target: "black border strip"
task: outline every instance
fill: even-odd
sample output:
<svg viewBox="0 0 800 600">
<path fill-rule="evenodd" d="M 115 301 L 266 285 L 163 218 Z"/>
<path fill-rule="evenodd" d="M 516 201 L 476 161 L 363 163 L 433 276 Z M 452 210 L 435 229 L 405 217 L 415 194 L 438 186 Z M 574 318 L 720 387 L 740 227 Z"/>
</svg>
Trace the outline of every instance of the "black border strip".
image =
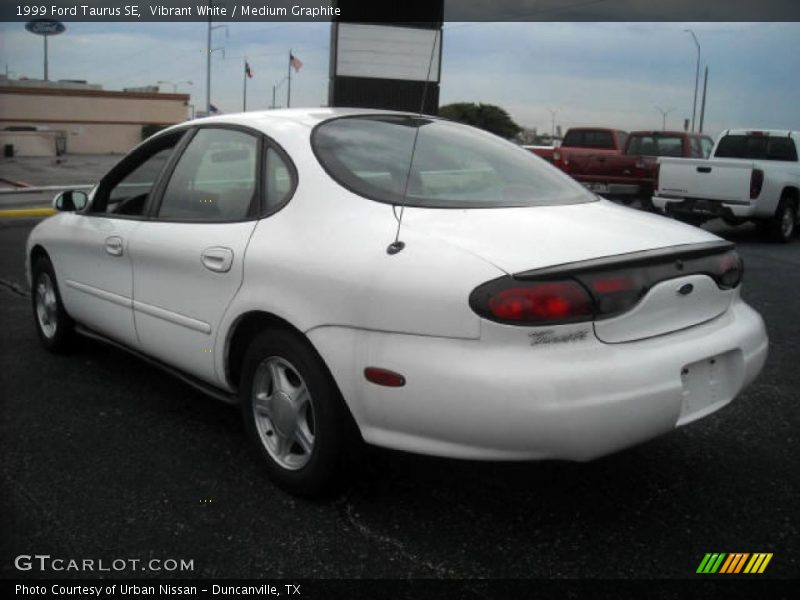
<svg viewBox="0 0 800 600">
<path fill-rule="evenodd" d="M 90 3 L 76 0 L 48 0 L 44 2 L 0 2 L 0 21 L 28 22 L 40 18 L 65 22 L 208 22 L 209 15 L 197 13 L 197 5 L 214 6 L 220 8 L 212 17 L 215 22 L 329 22 L 333 20 L 348 22 L 408 24 L 447 22 L 762 22 L 800 21 L 800 3 L 795 0 L 495 0 L 405 0 L 401 3 L 366 0 L 134 0 L 123 2 L 119 0 L 94 0 Z M 24 7 L 46 7 L 44 14 L 24 13 Z M 293 7 L 317 10 L 313 15 L 297 14 Z M 258 14 L 242 15 L 243 6 L 258 9 Z M 137 14 L 126 14 L 126 6 L 138 6 Z M 168 9 L 191 9 L 176 13 Z"/>
</svg>

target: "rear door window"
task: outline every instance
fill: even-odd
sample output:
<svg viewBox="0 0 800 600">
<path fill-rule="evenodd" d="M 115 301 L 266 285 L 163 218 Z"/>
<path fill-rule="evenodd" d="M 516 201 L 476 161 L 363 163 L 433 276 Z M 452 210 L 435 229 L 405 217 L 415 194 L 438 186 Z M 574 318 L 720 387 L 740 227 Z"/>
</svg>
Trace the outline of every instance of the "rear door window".
<svg viewBox="0 0 800 600">
<path fill-rule="evenodd" d="M 257 199 L 257 181 L 259 140 L 253 135 L 236 130 L 219 128 L 204 128 L 197 132 L 176 164 L 163 195 L 157 218 L 167 220 L 205 221 L 226 222 L 245 220 L 251 214 Z"/>
</svg>

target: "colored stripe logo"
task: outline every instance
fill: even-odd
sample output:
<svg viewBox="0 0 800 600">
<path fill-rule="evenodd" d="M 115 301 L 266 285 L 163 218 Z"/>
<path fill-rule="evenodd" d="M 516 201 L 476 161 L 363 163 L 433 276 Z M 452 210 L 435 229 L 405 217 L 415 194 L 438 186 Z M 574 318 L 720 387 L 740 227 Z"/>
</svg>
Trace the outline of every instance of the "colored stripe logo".
<svg viewBox="0 0 800 600">
<path fill-rule="evenodd" d="M 767 566 L 773 557 L 773 553 L 706 553 L 695 573 L 702 574 L 763 574 Z"/>
</svg>

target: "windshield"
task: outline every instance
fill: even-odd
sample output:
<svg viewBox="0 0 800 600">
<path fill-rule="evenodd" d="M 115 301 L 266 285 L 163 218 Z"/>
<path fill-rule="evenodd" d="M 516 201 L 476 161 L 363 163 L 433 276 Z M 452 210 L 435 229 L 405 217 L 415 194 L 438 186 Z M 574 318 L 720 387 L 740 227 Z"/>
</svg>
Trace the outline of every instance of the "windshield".
<svg viewBox="0 0 800 600">
<path fill-rule="evenodd" d="M 626 150 L 627 155 L 659 156 L 670 157 L 683 157 L 683 138 L 679 136 L 647 135 L 637 135 L 630 137 L 628 148 Z"/>
<path fill-rule="evenodd" d="M 523 149 L 488 133 L 460 124 L 424 117 L 393 115 L 368 115 L 334 119 L 323 123 L 316 128 L 312 137 L 312 145 L 319 162 L 335 180 L 355 193 L 377 201 L 423 207 L 454 208 L 505 207 L 572 204 L 592 201 L 596 198 L 555 168 Z M 409 175 L 414 135 L 418 129 L 419 133 Z"/>
<path fill-rule="evenodd" d="M 758 135 L 726 135 L 721 139 L 715 152 L 715 158 L 733 158 L 786 161 L 797 161 L 797 153 L 793 140 L 788 137 L 781 137 Z"/>
</svg>

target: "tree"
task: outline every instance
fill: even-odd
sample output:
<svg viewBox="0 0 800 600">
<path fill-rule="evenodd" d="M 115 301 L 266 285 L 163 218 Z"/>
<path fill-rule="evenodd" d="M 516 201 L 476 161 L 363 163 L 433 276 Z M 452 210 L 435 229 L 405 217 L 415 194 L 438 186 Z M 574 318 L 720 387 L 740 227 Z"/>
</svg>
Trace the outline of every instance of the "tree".
<svg viewBox="0 0 800 600">
<path fill-rule="evenodd" d="M 439 108 L 439 116 L 474 126 L 483 129 L 507 139 L 513 138 L 521 131 L 521 127 L 517 125 L 503 108 L 495 105 L 479 103 L 464 103 L 449 104 Z"/>
</svg>

